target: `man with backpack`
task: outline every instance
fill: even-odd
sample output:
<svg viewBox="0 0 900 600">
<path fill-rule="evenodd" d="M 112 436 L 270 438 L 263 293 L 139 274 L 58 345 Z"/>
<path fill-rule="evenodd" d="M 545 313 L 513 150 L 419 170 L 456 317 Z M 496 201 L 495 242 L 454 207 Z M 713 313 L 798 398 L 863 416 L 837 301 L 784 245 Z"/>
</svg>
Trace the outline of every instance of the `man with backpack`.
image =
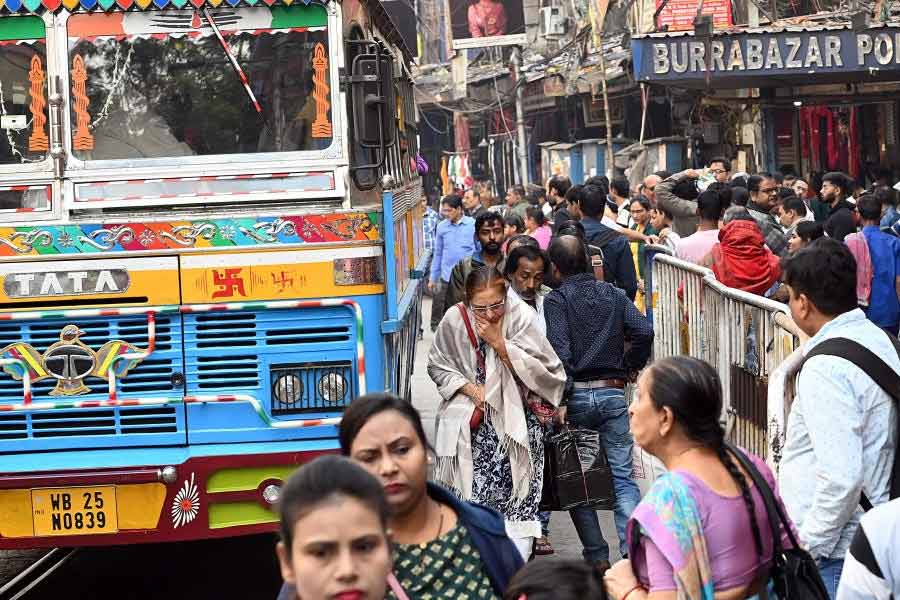
<svg viewBox="0 0 900 600">
<path fill-rule="evenodd" d="M 804 544 L 815 559 L 830 597 L 834 600 L 844 561 L 864 509 L 886 502 L 900 486 L 895 458 L 898 435 L 897 399 L 900 395 L 900 359 L 895 340 L 869 320 L 857 306 L 855 260 L 846 246 L 834 239 L 821 238 L 784 261 L 783 280 L 789 290 L 789 304 L 794 322 L 811 338 L 804 347 L 805 360 L 797 381 L 797 394 L 790 411 L 779 477 L 782 498 Z"/>
<path fill-rule="evenodd" d="M 626 238 L 618 231 L 601 223 L 606 205 L 606 191 L 597 185 L 585 185 L 574 199 L 576 203 L 569 212 L 579 214 L 585 231 L 585 240 L 588 244 L 596 246 L 602 250 L 604 279 L 608 282 L 623 290 L 630 300 L 634 300 L 637 290 L 637 280 L 632 253 Z"/>
</svg>

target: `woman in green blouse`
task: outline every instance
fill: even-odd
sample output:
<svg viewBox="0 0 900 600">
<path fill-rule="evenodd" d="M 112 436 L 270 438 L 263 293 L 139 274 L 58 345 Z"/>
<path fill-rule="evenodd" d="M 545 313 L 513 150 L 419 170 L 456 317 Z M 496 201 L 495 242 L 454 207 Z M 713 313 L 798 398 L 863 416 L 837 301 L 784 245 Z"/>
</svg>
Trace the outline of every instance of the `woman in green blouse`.
<svg viewBox="0 0 900 600">
<path fill-rule="evenodd" d="M 371 394 L 356 399 L 344 413 L 339 435 L 342 452 L 360 464 L 381 481 L 393 512 L 389 523 L 394 549 L 394 573 L 408 596 L 419 600 L 445 598 L 465 599 L 500 598 L 513 574 L 522 566 L 521 556 L 506 534 L 502 515 L 486 507 L 462 501 L 445 489 L 428 481 L 429 449 L 419 415 L 410 403 L 388 394 Z M 388 599 L 397 597 L 389 592 Z"/>
</svg>

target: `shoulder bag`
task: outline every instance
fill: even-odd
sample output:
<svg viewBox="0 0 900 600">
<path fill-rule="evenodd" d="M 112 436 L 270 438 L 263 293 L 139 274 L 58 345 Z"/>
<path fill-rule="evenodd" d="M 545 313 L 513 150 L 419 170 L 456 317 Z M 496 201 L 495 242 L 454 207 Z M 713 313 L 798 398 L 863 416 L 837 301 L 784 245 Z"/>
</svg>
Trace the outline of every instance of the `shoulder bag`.
<svg viewBox="0 0 900 600">
<path fill-rule="evenodd" d="M 480 368 L 486 373 L 485 358 L 481 352 L 465 306 L 463 303 L 458 303 L 456 306 L 460 313 L 466 328 L 469 339 L 473 347 Z M 470 419 L 470 429 L 474 431 L 479 427 L 484 417 L 484 413 L 483 409 L 476 406 Z"/>
<path fill-rule="evenodd" d="M 829 596 L 823 582 L 815 560 L 809 553 L 801 547 L 792 530 L 790 524 L 767 482 L 752 462 L 744 453 L 729 442 L 725 442 L 726 447 L 750 478 L 762 497 L 765 506 L 773 542 L 773 554 L 771 576 L 775 591 L 780 600 L 829 600 Z M 792 548 L 784 548 L 782 543 L 781 528 L 786 532 Z"/>
</svg>

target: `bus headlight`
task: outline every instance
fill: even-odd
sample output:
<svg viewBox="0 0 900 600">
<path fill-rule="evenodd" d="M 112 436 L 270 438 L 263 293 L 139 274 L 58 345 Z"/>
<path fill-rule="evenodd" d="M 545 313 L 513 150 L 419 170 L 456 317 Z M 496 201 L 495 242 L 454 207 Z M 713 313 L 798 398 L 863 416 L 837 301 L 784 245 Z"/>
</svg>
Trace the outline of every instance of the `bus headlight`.
<svg viewBox="0 0 900 600">
<path fill-rule="evenodd" d="M 324 375 L 320 378 L 317 387 L 319 395 L 327 402 L 336 403 L 344 399 L 348 388 L 346 379 L 339 373 L 335 372 L 331 372 Z"/>
<path fill-rule="evenodd" d="M 285 406 L 289 406 L 295 404 L 302 398 L 303 392 L 303 388 L 302 383 L 299 377 L 293 374 L 284 374 L 277 379 L 273 387 L 273 394 L 278 403 Z"/>
</svg>

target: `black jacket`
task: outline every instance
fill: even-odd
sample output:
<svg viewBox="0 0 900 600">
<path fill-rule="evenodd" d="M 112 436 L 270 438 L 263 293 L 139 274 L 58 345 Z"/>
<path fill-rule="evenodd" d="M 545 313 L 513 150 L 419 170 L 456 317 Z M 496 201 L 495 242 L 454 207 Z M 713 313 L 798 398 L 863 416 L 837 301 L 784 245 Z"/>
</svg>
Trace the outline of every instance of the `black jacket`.
<svg viewBox="0 0 900 600">
<path fill-rule="evenodd" d="M 626 238 L 618 232 L 604 225 L 598 220 L 586 216 L 581 221 L 584 227 L 586 240 L 589 244 L 597 246 L 603 250 L 604 280 L 622 289 L 630 300 L 634 301 L 637 290 L 637 278 L 630 246 Z"/>
<path fill-rule="evenodd" d="M 846 236 L 857 231 L 857 225 L 854 217 L 855 207 L 846 200 L 841 200 L 835 206 L 831 207 L 828 218 L 825 222 L 824 227 L 825 233 L 830 237 L 842 242 Z"/>
</svg>

